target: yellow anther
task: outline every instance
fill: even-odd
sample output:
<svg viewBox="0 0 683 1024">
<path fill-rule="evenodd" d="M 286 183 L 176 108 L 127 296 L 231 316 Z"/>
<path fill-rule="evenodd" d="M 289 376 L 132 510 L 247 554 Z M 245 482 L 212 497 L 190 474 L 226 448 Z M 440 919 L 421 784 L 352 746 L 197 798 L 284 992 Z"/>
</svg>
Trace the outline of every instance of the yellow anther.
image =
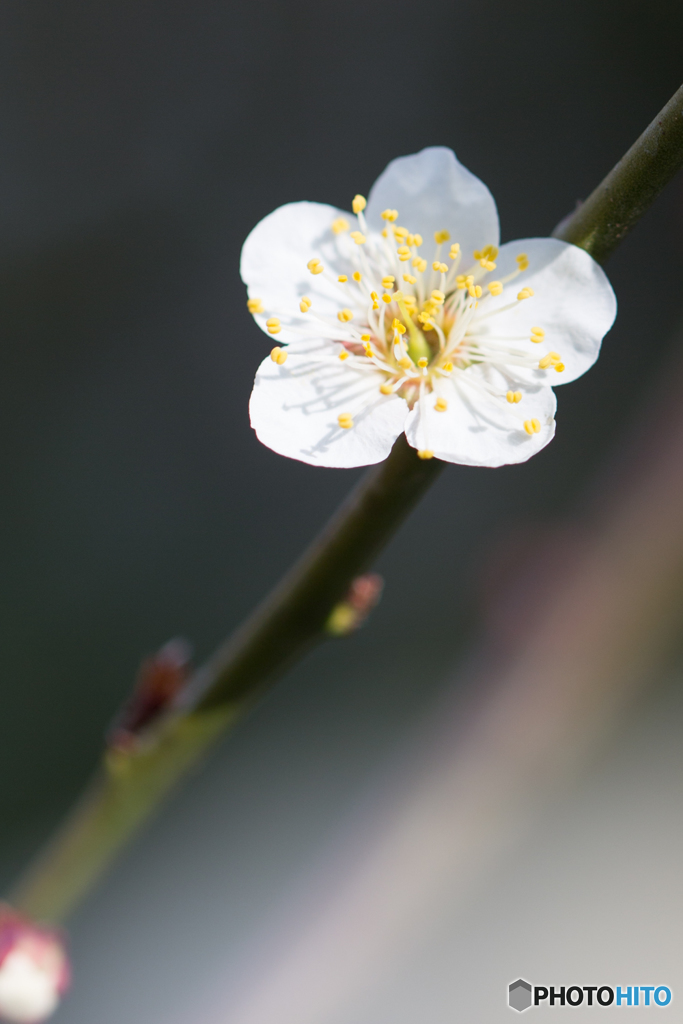
<svg viewBox="0 0 683 1024">
<path fill-rule="evenodd" d="M 399 254 L 403 254 L 411 252 L 410 251 L 410 247 L 407 245 L 402 245 L 398 247 L 397 251 Z"/>
<path fill-rule="evenodd" d="M 350 353 L 348 351 L 344 350 L 344 351 L 340 352 L 338 358 L 342 361 L 347 360 L 345 359 L 349 358 Z"/>
<path fill-rule="evenodd" d="M 384 292 L 382 296 L 382 300 L 386 303 L 388 304 L 392 302 L 392 295 L 388 293 Z"/>
<path fill-rule="evenodd" d="M 460 247 L 459 243 L 455 243 L 450 246 L 449 258 L 453 260 L 457 258 L 460 252 Z"/>
<path fill-rule="evenodd" d="M 258 298 L 252 298 L 247 301 L 247 306 L 250 313 L 254 314 L 258 314 L 264 312 L 264 308 L 262 300 Z"/>
<path fill-rule="evenodd" d="M 538 365 L 539 369 L 545 369 L 549 367 L 553 362 L 553 360 L 550 355 L 546 355 L 541 358 Z"/>
<path fill-rule="evenodd" d="M 393 385 L 389 383 L 385 383 L 380 386 L 379 391 L 384 395 L 389 395 L 393 393 Z"/>
<path fill-rule="evenodd" d="M 348 277 L 345 275 L 339 275 L 338 278 L 338 282 L 341 283 L 345 283 L 348 281 Z"/>
<path fill-rule="evenodd" d="M 431 293 L 431 298 L 434 303 L 440 305 L 444 302 L 445 298 L 445 294 L 441 291 L 437 289 L 433 289 Z"/>
<path fill-rule="evenodd" d="M 358 283 L 359 282 L 360 282 L 362 278 L 362 274 L 358 271 L 355 271 L 352 276 L 354 281 Z"/>
<path fill-rule="evenodd" d="M 453 363 L 449 361 L 445 363 L 444 363 L 442 368 L 443 372 L 448 373 L 452 372 L 453 368 Z"/>
<path fill-rule="evenodd" d="M 472 284 L 468 286 L 468 294 L 473 298 L 480 298 L 482 294 L 482 290 L 481 286 Z"/>
<path fill-rule="evenodd" d="M 397 251 L 398 253 L 398 257 L 400 262 L 406 262 L 410 260 L 411 256 L 411 249 L 407 246 L 400 246 Z"/>
<path fill-rule="evenodd" d="M 417 450 L 417 454 L 420 459 L 425 460 L 430 459 L 434 457 L 434 451 L 427 449 L 423 449 L 421 450 Z"/>
<path fill-rule="evenodd" d="M 412 236 L 412 245 L 416 247 L 420 247 L 423 243 L 423 238 L 418 232 Z"/>
<path fill-rule="evenodd" d="M 405 273 L 407 274 L 403 274 L 402 279 L 406 282 L 410 284 L 416 284 L 417 278 L 411 274 Z"/>
<path fill-rule="evenodd" d="M 545 336 L 545 331 L 540 327 L 531 327 L 531 341 L 535 343 L 541 342 Z"/>
<path fill-rule="evenodd" d="M 482 249 L 481 256 L 486 259 L 493 260 L 497 258 L 499 251 L 497 247 L 489 244 Z"/>
<path fill-rule="evenodd" d="M 381 217 L 385 220 L 391 222 L 395 222 L 398 217 L 398 211 L 394 209 L 387 209 L 382 212 Z"/>
<path fill-rule="evenodd" d="M 524 428 L 528 435 L 532 435 L 536 433 L 539 433 L 541 429 L 541 425 L 538 419 L 534 418 L 529 420 L 524 421 Z"/>
<path fill-rule="evenodd" d="M 344 232 L 348 230 L 350 226 L 348 221 L 344 217 L 339 217 L 333 221 L 331 226 L 334 234 L 339 234 Z"/>
<path fill-rule="evenodd" d="M 406 328 L 398 318 L 394 318 L 392 323 L 392 327 L 397 333 L 402 334 L 406 333 Z"/>
<path fill-rule="evenodd" d="M 405 369 L 410 369 L 413 364 L 409 357 L 405 356 L 398 360 L 398 365 Z"/>
<path fill-rule="evenodd" d="M 280 332 L 281 328 L 281 324 L 279 319 L 275 317 L 266 320 L 266 325 L 269 333 L 274 335 Z"/>
<path fill-rule="evenodd" d="M 515 403 L 517 403 L 521 402 L 522 398 L 522 392 L 518 390 L 514 392 L 514 399 Z"/>
<path fill-rule="evenodd" d="M 357 214 L 361 212 L 365 209 L 367 205 L 367 200 L 361 195 L 359 194 L 354 197 L 352 204 L 352 209 L 354 214 Z"/>
<path fill-rule="evenodd" d="M 508 403 L 513 404 L 515 403 L 515 394 L 512 390 L 508 390 L 506 394 L 506 398 L 508 402 Z"/>
<path fill-rule="evenodd" d="M 421 357 L 418 361 L 417 365 L 422 369 L 426 368 L 429 364 L 429 360 L 425 357 Z"/>
<path fill-rule="evenodd" d="M 270 356 L 272 361 L 277 364 L 280 365 L 284 364 L 287 358 L 287 353 L 285 349 L 281 347 L 275 346 L 271 351 Z"/>
<path fill-rule="evenodd" d="M 528 287 L 524 287 L 517 295 L 517 299 L 521 301 L 529 298 L 534 295 L 534 290 Z"/>
<path fill-rule="evenodd" d="M 435 241 L 439 245 L 446 242 L 450 239 L 450 233 L 446 230 L 440 230 L 436 231 L 434 235 Z"/>
<path fill-rule="evenodd" d="M 371 298 L 375 303 L 378 299 L 378 294 L 374 291 L 372 291 L 371 294 Z"/>
<path fill-rule="evenodd" d="M 338 312 L 337 317 L 340 322 L 348 322 L 353 319 L 353 313 L 349 308 L 345 308 Z"/>
<path fill-rule="evenodd" d="M 478 262 L 480 262 L 481 267 L 487 271 L 493 271 L 496 267 L 496 263 L 490 260 L 482 259 Z"/>
<path fill-rule="evenodd" d="M 547 354 L 548 355 L 552 362 L 555 363 L 561 360 L 561 357 L 559 353 L 552 351 Z"/>
<path fill-rule="evenodd" d="M 364 349 L 365 355 L 369 358 L 374 355 L 370 342 L 364 342 Z"/>
<path fill-rule="evenodd" d="M 395 281 L 395 276 L 387 275 L 382 278 L 382 285 L 386 290 L 392 287 Z"/>
<path fill-rule="evenodd" d="M 366 241 L 366 237 L 359 231 L 354 231 L 350 233 L 350 236 L 357 245 L 363 245 Z"/>
<path fill-rule="evenodd" d="M 321 262 L 319 258 L 313 258 L 307 263 L 307 267 L 312 275 L 318 275 L 324 271 L 324 267 Z"/>
<path fill-rule="evenodd" d="M 500 295 L 503 291 L 503 286 L 502 282 L 498 281 L 492 281 L 487 286 L 490 293 L 494 296 Z"/>
<path fill-rule="evenodd" d="M 427 260 L 419 257 L 415 257 L 412 261 L 412 266 L 418 270 L 418 272 L 423 273 L 427 268 Z"/>
<path fill-rule="evenodd" d="M 408 229 L 400 226 L 394 227 L 394 235 L 397 240 L 405 239 L 409 234 Z"/>
<path fill-rule="evenodd" d="M 457 275 L 456 280 L 456 289 L 463 290 L 468 287 L 467 282 L 465 275 Z"/>
<path fill-rule="evenodd" d="M 361 340 L 362 342 L 366 342 L 370 341 L 372 335 L 368 334 L 362 334 L 361 336 Z"/>
<path fill-rule="evenodd" d="M 380 308 L 378 302 L 373 302 L 372 309 L 376 311 L 377 310 Z"/>
<path fill-rule="evenodd" d="M 516 257 L 516 261 L 518 265 L 519 270 L 522 271 L 528 269 L 529 263 L 529 259 L 527 254 L 522 253 Z"/>
<path fill-rule="evenodd" d="M 446 400 L 440 397 L 436 400 L 434 408 L 436 412 L 444 412 L 448 409 L 448 404 Z"/>
<path fill-rule="evenodd" d="M 307 312 L 311 307 L 312 303 L 311 299 L 307 296 L 302 296 L 300 302 L 299 307 L 302 313 Z"/>
<path fill-rule="evenodd" d="M 436 261 L 432 265 L 433 270 L 442 273 L 446 273 L 448 270 L 448 265 L 442 262 Z"/>
<path fill-rule="evenodd" d="M 352 414 L 348 413 L 343 413 L 338 416 L 338 422 L 339 426 L 343 429 L 350 429 L 353 425 L 353 421 Z"/>
<path fill-rule="evenodd" d="M 557 372 L 563 372 L 565 368 L 565 364 L 564 364 L 560 361 L 555 363 L 554 367 Z"/>
</svg>

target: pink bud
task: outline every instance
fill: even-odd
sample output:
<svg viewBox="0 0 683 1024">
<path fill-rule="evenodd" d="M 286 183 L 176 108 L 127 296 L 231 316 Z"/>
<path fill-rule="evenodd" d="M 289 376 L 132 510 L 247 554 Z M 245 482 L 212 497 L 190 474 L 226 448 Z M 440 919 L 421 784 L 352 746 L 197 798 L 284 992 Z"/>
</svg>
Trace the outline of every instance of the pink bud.
<svg viewBox="0 0 683 1024">
<path fill-rule="evenodd" d="M 57 932 L 34 924 L 5 905 L 0 905 L 0 1016 L 3 1020 L 25 1024 L 38 1024 L 48 1018 L 55 1010 L 70 981 L 69 963 L 63 942 Z"/>
</svg>

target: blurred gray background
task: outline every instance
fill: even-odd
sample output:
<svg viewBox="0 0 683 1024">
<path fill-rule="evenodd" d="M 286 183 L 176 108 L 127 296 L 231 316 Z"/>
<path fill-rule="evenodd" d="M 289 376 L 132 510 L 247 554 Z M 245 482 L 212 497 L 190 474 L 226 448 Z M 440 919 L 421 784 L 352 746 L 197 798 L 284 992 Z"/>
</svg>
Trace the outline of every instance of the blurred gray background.
<svg viewBox="0 0 683 1024">
<path fill-rule="evenodd" d="M 247 313 L 237 266 L 241 244 L 251 227 L 278 204 L 304 198 L 347 207 L 395 156 L 437 144 L 447 145 L 489 185 L 499 205 L 503 240 L 546 233 L 591 190 L 681 83 L 683 7 L 673 0 L 503 4 L 350 2 L 99 2 L 6 0 L 0 12 L 0 317 L 1 599 L 0 872 L 7 884 L 72 802 L 96 763 L 105 727 L 129 691 L 140 659 L 174 635 L 185 635 L 203 659 L 277 579 L 358 478 L 359 472 L 314 469 L 277 456 L 259 445 L 248 425 L 247 402 L 254 370 L 270 347 Z M 546 522 L 572 516 L 671 354 L 681 310 L 683 186 L 672 185 L 608 266 L 620 311 L 596 369 L 559 393 L 558 438 L 529 464 L 493 471 L 450 466 L 380 561 L 386 593 L 369 626 L 354 638 L 318 651 L 286 678 L 137 842 L 74 922 L 73 945 L 80 987 L 58 1020 L 148 1022 L 215 966 L 201 936 L 241 935 L 339 825 L 380 766 L 404 741 L 474 641 L 495 565 Z M 384 1020 L 368 1008 L 356 1020 Z"/>
</svg>

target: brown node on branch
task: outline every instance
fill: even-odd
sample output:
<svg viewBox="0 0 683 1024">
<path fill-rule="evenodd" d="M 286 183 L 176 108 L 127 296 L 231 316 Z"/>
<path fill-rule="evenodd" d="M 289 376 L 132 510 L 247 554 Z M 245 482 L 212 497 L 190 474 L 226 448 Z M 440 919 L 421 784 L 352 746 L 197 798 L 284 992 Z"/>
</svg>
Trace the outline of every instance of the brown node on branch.
<svg viewBox="0 0 683 1024">
<path fill-rule="evenodd" d="M 345 636 L 354 631 L 364 624 L 373 608 L 379 603 L 384 586 L 384 579 L 377 573 L 368 573 L 354 578 L 343 601 L 337 604 L 333 609 L 326 623 L 325 630 L 333 636 Z"/>
<path fill-rule="evenodd" d="M 134 690 L 115 719 L 107 734 L 107 745 L 111 750 L 129 751 L 137 747 L 141 733 L 156 721 L 169 706 L 185 685 L 189 676 L 192 651 L 188 642 L 181 638 L 174 638 L 161 647 L 155 654 L 145 659 L 139 669 Z"/>
</svg>

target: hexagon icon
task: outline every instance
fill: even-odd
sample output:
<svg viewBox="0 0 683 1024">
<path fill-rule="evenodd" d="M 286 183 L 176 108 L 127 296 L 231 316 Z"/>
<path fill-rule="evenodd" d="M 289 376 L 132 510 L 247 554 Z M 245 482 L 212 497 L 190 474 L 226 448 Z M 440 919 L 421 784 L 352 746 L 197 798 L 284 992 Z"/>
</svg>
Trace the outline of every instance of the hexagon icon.
<svg viewBox="0 0 683 1024">
<path fill-rule="evenodd" d="M 527 1009 L 532 1005 L 532 986 L 527 982 L 520 978 L 509 985 L 508 1003 L 510 1007 L 520 1012 L 522 1012 Z"/>
</svg>

